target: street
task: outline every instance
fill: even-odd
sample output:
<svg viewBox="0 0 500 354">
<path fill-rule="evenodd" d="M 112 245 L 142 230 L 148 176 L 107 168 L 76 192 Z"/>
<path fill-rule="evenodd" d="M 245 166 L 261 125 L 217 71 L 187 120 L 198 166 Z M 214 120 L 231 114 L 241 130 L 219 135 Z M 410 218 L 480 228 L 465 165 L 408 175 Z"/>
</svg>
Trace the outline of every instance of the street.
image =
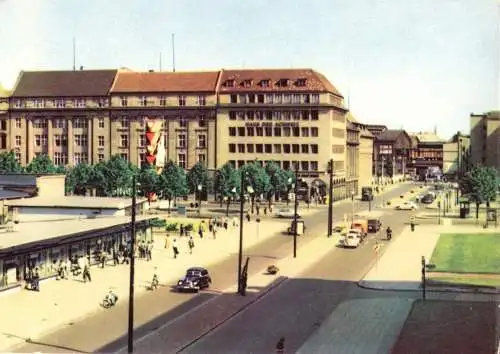
<svg viewBox="0 0 500 354">
<path fill-rule="evenodd" d="M 358 289 L 352 282 L 360 279 L 375 259 L 373 248 L 375 238 L 371 238 L 356 250 L 335 249 L 303 274 L 308 280 L 289 280 L 267 296 L 257 305 L 231 321 L 235 325 L 223 326 L 187 350 L 195 352 L 231 352 L 243 348 L 247 351 L 261 352 L 269 350 L 268 343 L 275 341 L 277 331 L 294 339 L 290 346 L 298 348 L 311 332 L 338 303 L 346 299 L 358 296 L 369 296 L 370 292 Z M 15 352 L 114 352 L 126 346 L 126 334 L 128 302 L 119 302 L 116 307 L 106 311 L 99 309 L 93 314 L 74 322 L 42 338 L 34 340 L 14 349 Z M 173 293 L 168 285 L 135 299 L 135 339 L 139 338 L 210 300 L 216 298 L 221 291 L 234 284 L 236 280 L 237 249 L 233 255 L 210 269 L 214 285 L 211 290 L 197 295 Z M 292 252 L 292 237 L 281 234 L 277 235 L 247 250 L 244 256 L 251 258 L 249 276 L 260 272 L 269 265 L 285 257 Z M 299 238 L 298 258 L 302 246 L 318 237 L 325 237 L 327 214 L 327 209 L 303 218 L 308 228 L 307 235 Z M 385 225 L 390 224 L 396 238 L 406 220 L 407 211 L 397 212 L 388 209 L 383 219 Z M 350 201 L 334 206 L 334 221 L 339 221 L 353 209 Z M 398 196 L 411 187 L 407 185 L 397 187 L 383 196 L 385 200 Z M 169 326 L 169 336 L 176 337 L 175 326 Z M 357 211 L 367 209 L 367 203 L 359 202 Z M 376 199 L 371 205 L 380 204 Z M 263 315 L 267 320 L 264 324 Z"/>
</svg>

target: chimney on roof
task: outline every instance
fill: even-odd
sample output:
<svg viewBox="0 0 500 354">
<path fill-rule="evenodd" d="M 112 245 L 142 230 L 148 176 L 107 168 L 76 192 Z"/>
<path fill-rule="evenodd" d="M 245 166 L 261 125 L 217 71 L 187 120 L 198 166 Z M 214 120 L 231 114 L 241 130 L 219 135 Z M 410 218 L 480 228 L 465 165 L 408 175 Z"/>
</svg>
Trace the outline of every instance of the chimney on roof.
<svg viewBox="0 0 500 354">
<path fill-rule="evenodd" d="M 80 66 L 80 71 L 83 71 L 84 69 L 84 67 L 82 66 Z"/>
</svg>

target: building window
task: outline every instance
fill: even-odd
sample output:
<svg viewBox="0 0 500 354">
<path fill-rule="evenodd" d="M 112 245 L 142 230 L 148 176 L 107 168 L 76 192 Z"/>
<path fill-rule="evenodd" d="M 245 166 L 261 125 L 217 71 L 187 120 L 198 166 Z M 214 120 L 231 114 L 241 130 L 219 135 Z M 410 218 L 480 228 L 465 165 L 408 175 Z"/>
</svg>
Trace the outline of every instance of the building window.
<svg viewBox="0 0 500 354">
<path fill-rule="evenodd" d="M 238 153 L 245 153 L 245 145 L 243 144 L 238 144 Z"/>
<path fill-rule="evenodd" d="M 123 160 L 128 161 L 128 153 L 124 152 L 123 152 L 119 154 L 120 156 Z"/>
<path fill-rule="evenodd" d="M 140 100 L 140 104 L 141 106 L 146 107 L 147 105 L 147 98 L 146 96 L 142 96 Z"/>
<path fill-rule="evenodd" d="M 18 128 L 22 128 L 22 122 L 21 118 L 16 118 L 15 121 L 15 127 Z"/>
<path fill-rule="evenodd" d="M 261 127 L 256 127 L 256 136 L 258 136 L 262 137 L 263 135 L 263 128 Z"/>
<path fill-rule="evenodd" d="M 283 161 L 283 170 L 290 170 L 290 161 Z"/>
<path fill-rule="evenodd" d="M 204 154 L 198 154 L 198 162 L 204 164 L 205 164 L 206 160 L 206 155 Z"/>
<path fill-rule="evenodd" d="M 82 118 L 75 118 L 73 122 L 73 128 L 82 128 L 84 129 L 88 127 L 88 121 L 86 119 Z"/>
<path fill-rule="evenodd" d="M 54 135 L 54 142 L 55 146 L 59 147 L 60 146 L 67 146 L 67 136 L 65 135 Z"/>
<path fill-rule="evenodd" d="M 229 127 L 229 136 L 236 136 L 236 127 Z"/>
<path fill-rule="evenodd" d="M 300 131 L 299 127 L 294 127 L 292 128 L 293 136 L 295 137 L 299 137 L 300 135 Z"/>
<path fill-rule="evenodd" d="M 266 111 L 266 120 L 272 120 L 273 115 L 272 112 L 273 111 Z"/>
<path fill-rule="evenodd" d="M 128 118 L 129 117 L 124 116 L 120 118 L 120 128 L 125 129 L 129 128 L 130 122 Z"/>
<path fill-rule="evenodd" d="M 288 137 L 292 136 L 291 135 L 291 128 L 289 127 L 284 127 L 283 130 L 283 136 Z"/>
<path fill-rule="evenodd" d="M 98 128 L 103 128 L 105 127 L 105 123 L 104 118 L 100 117 L 98 119 Z"/>
<path fill-rule="evenodd" d="M 16 108 L 20 108 L 22 107 L 22 103 L 21 100 L 15 100 L 14 103 L 14 107 Z"/>
<path fill-rule="evenodd" d="M 249 103 L 255 103 L 255 94 L 250 94 L 248 95 Z"/>
<path fill-rule="evenodd" d="M 290 121 L 291 119 L 291 113 L 289 111 L 286 111 L 282 112 L 282 119 L 286 121 Z"/>
<path fill-rule="evenodd" d="M 248 153 L 254 153 L 254 145 L 252 144 L 247 144 L 246 147 Z"/>
<path fill-rule="evenodd" d="M 264 80 L 262 80 L 260 81 L 260 85 L 262 88 L 266 88 L 270 87 L 270 80 L 268 79 Z"/>
<path fill-rule="evenodd" d="M 121 99 L 121 106 L 123 107 L 127 107 L 128 105 L 128 97 L 124 96 L 122 96 Z"/>
<path fill-rule="evenodd" d="M 63 129 L 67 128 L 66 127 L 66 120 L 63 118 L 57 118 L 59 119 L 54 119 L 54 128 Z"/>
<path fill-rule="evenodd" d="M 264 103 L 264 96 L 265 98 L 264 94 L 258 94 L 257 97 L 257 102 L 260 103 Z"/>
<path fill-rule="evenodd" d="M 230 111 L 229 114 L 229 119 L 232 120 L 236 120 L 236 112 L 234 111 Z"/>
<path fill-rule="evenodd" d="M 48 123 L 46 119 L 35 119 L 33 122 L 33 128 L 39 128 L 43 129 L 47 128 L 48 124 Z"/>
<path fill-rule="evenodd" d="M 301 153 L 305 154 L 309 153 L 309 145 L 307 144 L 301 144 Z"/>
<path fill-rule="evenodd" d="M 319 114 L 317 110 L 313 110 L 312 112 L 311 110 L 311 120 L 318 120 L 319 118 Z"/>
<path fill-rule="evenodd" d="M 303 111 L 302 110 L 301 115 L 302 120 L 309 120 L 309 111 Z"/>
<path fill-rule="evenodd" d="M 314 171 L 318 171 L 318 162 L 316 161 L 310 161 L 310 170 Z"/>
<path fill-rule="evenodd" d="M 186 155 L 182 153 L 181 153 L 179 154 L 178 155 L 178 164 L 181 168 L 186 169 Z"/>
<path fill-rule="evenodd" d="M 107 107 L 109 102 L 108 103 L 108 99 L 99 99 L 98 102 L 98 107 Z"/>
<path fill-rule="evenodd" d="M 129 145 L 128 136 L 127 134 L 124 134 L 120 135 L 120 147 L 125 148 L 127 148 Z"/>
<path fill-rule="evenodd" d="M 237 111 L 238 120 L 245 120 L 245 112 L 243 111 L 239 111 L 238 113 Z"/>
<path fill-rule="evenodd" d="M 197 144 L 198 148 L 206 148 L 206 135 L 202 134 L 201 133 L 198 137 Z"/>
<path fill-rule="evenodd" d="M 178 148 L 186 148 L 186 134 L 178 134 L 177 145 Z"/>
<path fill-rule="evenodd" d="M 291 95 L 289 94 L 284 94 L 283 97 L 283 103 L 286 104 L 290 104 L 291 102 Z"/>
<path fill-rule="evenodd" d="M 307 161 L 302 161 L 300 162 L 301 168 L 301 170 L 304 171 L 308 171 L 309 169 L 309 162 Z"/>
<path fill-rule="evenodd" d="M 304 137 L 308 137 L 309 135 L 309 128 L 307 127 L 301 127 L 301 136 Z"/>
<path fill-rule="evenodd" d="M 316 154 L 318 153 L 318 145 L 316 144 L 311 144 L 311 153 Z"/>
<path fill-rule="evenodd" d="M 314 137 L 318 137 L 319 133 L 319 129 L 316 127 L 311 127 L 311 136 Z"/>
<path fill-rule="evenodd" d="M 229 145 L 229 152 L 231 153 L 235 153 L 236 151 L 236 145 L 232 143 L 230 144 Z"/>
<path fill-rule="evenodd" d="M 88 140 L 87 135 L 75 135 L 74 138 L 76 147 L 77 146 L 87 146 L 88 144 Z"/>
<path fill-rule="evenodd" d="M 311 94 L 311 103 L 314 104 L 319 104 L 320 100 L 320 95 L 318 94 Z"/>
<path fill-rule="evenodd" d="M 98 162 L 103 162 L 105 158 L 103 153 L 98 153 L 98 158 L 97 156 Z"/>
<path fill-rule="evenodd" d="M 186 96 L 183 95 L 179 95 L 178 98 L 178 102 L 179 106 L 186 106 Z"/>
<path fill-rule="evenodd" d="M 254 116 L 255 112 L 251 111 L 248 111 L 247 114 L 247 119 L 250 120 L 254 120 Z"/>
<path fill-rule="evenodd" d="M 281 144 L 274 144 L 274 153 L 279 154 L 281 154 L 282 150 L 281 148 Z"/>
<path fill-rule="evenodd" d="M 144 147 L 146 144 L 146 138 L 145 134 L 139 134 L 137 138 L 138 139 L 137 141 L 138 147 Z"/>
<path fill-rule="evenodd" d="M 165 96 L 160 96 L 159 103 L 160 101 L 160 106 L 166 106 L 167 104 L 167 100 Z"/>
<path fill-rule="evenodd" d="M 65 100 L 63 99 L 56 99 L 55 102 L 55 107 L 58 108 L 65 108 Z"/>
<path fill-rule="evenodd" d="M 225 85 L 227 87 L 234 87 L 235 83 L 235 80 L 233 79 L 228 79 L 230 80 L 226 80 Z"/>
<path fill-rule="evenodd" d="M 75 107 L 80 108 L 84 108 L 85 106 L 85 99 L 75 99 L 74 104 Z"/>
<path fill-rule="evenodd" d="M 292 152 L 295 154 L 301 153 L 300 152 L 299 144 L 292 144 Z"/>
<path fill-rule="evenodd" d="M 230 101 L 232 104 L 236 104 L 237 102 L 237 95 L 233 94 L 230 96 Z"/>
<path fill-rule="evenodd" d="M 300 120 L 301 116 L 300 111 L 296 111 L 292 112 L 292 118 L 295 122 L 296 121 Z"/>
<path fill-rule="evenodd" d="M 247 95 L 245 94 L 240 94 L 239 97 L 239 103 L 241 104 L 245 104 L 249 103 L 247 101 Z"/>
<path fill-rule="evenodd" d="M 247 136 L 254 136 L 254 127 L 247 127 Z"/>
<path fill-rule="evenodd" d="M 78 153 L 74 153 L 74 164 L 76 165 L 88 162 L 87 153 L 83 152 L 76 152 Z"/>
<path fill-rule="evenodd" d="M 292 97 L 292 103 L 295 104 L 300 104 L 301 102 L 301 95 L 299 94 L 293 94 Z"/>
<path fill-rule="evenodd" d="M 281 127 L 275 127 L 274 130 L 274 136 L 279 137 L 283 134 L 282 133 Z"/>
<path fill-rule="evenodd" d="M 59 166 L 63 166 L 67 165 L 68 161 L 68 158 L 66 153 L 62 152 L 54 152 L 54 165 Z"/>
<path fill-rule="evenodd" d="M 272 144 L 265 144 L 264 148 L 265 153 L 272 153 Z"/>
<path fill-rule="evenodd" d="M 303 103 L 308 104 L 310 103 L 310 95 L 308 94 L 303 94 L 302 97 Z"/>
<path fill-rule="evenodd" d="M 289 154 L 291 152 L 290 145 L 291 144 L 284 144 L 283 147 L 283 151 L 285 154 Z"/>
<path fill-rule="evenodd" d="M 274 94 L 274 103 L 277 104 L 281 104 L 282 102 L 282 94 Z"/>
<path fill-rule="evenodd" d="M 179 127 L 182 128 L 187 128 L 187 119 L 183 117 L 180 117 L 179 120 Z"/>
<path fill-rule="evenodd" d="M 277 121 L 281 120 L 281 112 L 279 111 L 274 111 L 273 114 L 273 119 Z"/>
<path fill-rule="evenodd" d="M 7 130 L 7 122 L 6 120 L 2 120 L 1 119 L 0 124 L 1 122 L 0 129 L 4 131 Z"/>
<path fill-rule="evenodd" d="M 197 105 L 201 106 L 205 106 L 206 104 L 206 96 L 202 95 L 199 95 L 197 98 Z"/>
<path fill-rule="evenodd" d="M 244 137 L 245 135 L 245 128 L 243 127 L 238 127 L 238 136 L 240 136 Z"/>
<path fill-rule="evenodd" d="M 20 135 L 16 135 L 15 138 L 15 145 L 16 147 L 20 147 L 21 145 L 21 137 Z"/>
<path fill-rule="evenodd" d="M 100 147 L 104 147 L 105 141 L 104 136 L 98 136 L 98 146 Z"/>
<path fill-rule="evenodd" d="M 256 152 L 259 153 L 263 153 L 263 145 L 261 144 L 256 144 Z"/>
<path fill-rule="evenodd" d="M 271 127 L 266 127 L 265 130 L 265 136 L 268 136 L 269 137 L 273 136 L 273 128 Z"/>
<path fill-rule="evenodd" d="M 265 103 L 269 104 L 273 104 L 273 94 L 266 94 L 265 97 Z"/>
<path fill-rule="evenodd" d="M 45 101 L 42 99 L 35 99 L 34 102 L 34 107 L 37 108 L 44 108 L 45 104 L 44 105 Z"/>
</svg>

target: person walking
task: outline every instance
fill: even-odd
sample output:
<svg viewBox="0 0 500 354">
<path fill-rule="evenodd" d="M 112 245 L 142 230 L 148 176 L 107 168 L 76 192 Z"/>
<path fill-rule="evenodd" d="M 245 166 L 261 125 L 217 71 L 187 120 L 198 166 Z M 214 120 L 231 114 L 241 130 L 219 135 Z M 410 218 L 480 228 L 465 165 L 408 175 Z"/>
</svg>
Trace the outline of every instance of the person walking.
<svg viewBox="0 0 500 354">
<path fill-rule="evenodd" d="M 152 251 L 154 244 L 152 240 L 150 240 L 146 250 L 147 261 L 152 261 Z"/>
<path fill-rule="evenodd" d="M 217 228 L 214 226 L 212 230 L 213 239 L 215 240 L 216 238 L 217 232 Z"/>
<path fill-rule="evenodd" d="M 118 265 L 119 263 L 119 259 L 118 254 L 115 249 L 114 247 L 112 250 L 112 254 L 114 266 Z"/>
<path fill-rule="evenodd" d="M 192 237 L 190 237 L 188 243 L 188 245 L 189 249 L 191 255 L 193 250 L 193 249 L 195 246 L 194 241 Z"/>
<path fill-rule="evenodd" d="M 173 242 L 172 246 L 174 257 L 174 259 L 176 259 L 178 254 L 179 254 L 179 252 L 176 239 L 174 239 Z"/>
<path fill-rule="evenodd" d="M 164 247 L 166 249 L 168 249 L 170 244 L 170 237 L 169 233 L 167 233 L 165 238 L 165 242 Z"/>
<path fill-rule="evenodd" d="M 199 224 L 198 233 L 201 240 L 203 237 L 203 227 L 200 225 Z"/>
<path fill-rule="evenodd" d="M 92 281 L 91 278 L 90 270 L 88 264 L 85 264 L 85 265 L 83 269 L 83 280 L 85 284 L 87 280 L 90 282 Z"/>
<path fill-rule="evenodd" d="M 179 234 L 180 232 L 180 237 L 184 236 L 184 226 L 182 223 L 180 226 Z"/>
</svg>

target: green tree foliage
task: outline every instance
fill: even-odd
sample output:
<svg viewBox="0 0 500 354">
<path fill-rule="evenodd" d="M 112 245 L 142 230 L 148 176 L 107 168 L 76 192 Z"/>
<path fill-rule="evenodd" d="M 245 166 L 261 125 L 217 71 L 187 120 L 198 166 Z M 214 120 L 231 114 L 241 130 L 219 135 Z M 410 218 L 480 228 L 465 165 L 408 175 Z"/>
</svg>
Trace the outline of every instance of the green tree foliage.
<svg viewBox="0 0 500 354">
<path fill-rule="evenodd" d="M 106 194 L 105 190 L 106 184 L 106 179 L 105 175 L 106 163 L 104 162 L 99 162 L 93 166 L 89 180 L 89 188 L 95 189 L 98 196 L 105 196 Z"/>
<path fill-rule="evenodd" d="M 124 159 L 119 155 L 114 155 L 103 165 L 102 170 L 104 181 L 104 190 L 107 196 L 122 196 L 131 194 L 132 180 L 133 175 L 135 172 L 134 166 Z"/>
<path fill-rule="evenodd" d="M 163 199 L 169 200 L 169 209 L 173 200 L 180 196 L 186 195 L 188 191 L 185 171 L 175 163 L 173 161 L 169 160 L 166 164 L 159 178 L 159 189 Z"/>
<path fill-rule="evenodd" d="M 17 160 L 13 151 L 8 152 L 0 153 L 0 172 L 1 174 L 10 173 L 19 173 L 23 172 L 23 168 Z"/>
<path fill-rule="evenodd" d="M 187 174 L 187 185 L 190 193 L 198 193 L 198 186 L 201 185 L 203 189 L 207 192 L 211 189 L 211 185 L 209 177 L 207 168 L 202 163 L 198 162 L 191 168 Z"/>
<path fill-rule="evenodd" d="M 272 161 L 267 163 L 265 167 L 265 171 L 269 178 L 269 189 L 267 193 L 267 199 L 270 207 L 271 205 L 273 196 L 279 193 L 287 191 L 291 183 L 288 182 L 290 177 L 293 184 L 294 174 L 290 171 L 286 171 L 282 170 L 276 162 Z"/>
<path fill-rule="evenodd" d="M 240 175 L 236 169 L 229 163 L 225 163 L 216 173 L 214 183 L 214 191 L 220 198 L 221 205 L 222 207 L 223 200 L 226 199 L 226 215 L 230 214 L 229 213 L 229 209 L 230 203 L 232 198 L 234 198 L 238 191 L 240 186 Z"/>
<path fill-rule="evenodd" d="M 468 197 L 470 201 L 476 204 L 476 220 L 479 216 L 479 208 L 481 204 L 486 203 L 488 207 L 490 202 L 495 200 L 498 187 L 498 171 L 492 167 L 478 166 L 473 167 L 469 172 L 468 171 L 460 182 L 460 187 L 462 194 Z"/>
<path fill-rule="evenodd" d="M 150 197 L 152 193 L 158 194 L 159 190 L 159 183 L 160 179 L 155 167 L 149 164 L 145 164 L 139 171 L 138 181 L 140 184 L 140 189 L 144 195 L 148 198 L 148 201 L 150 201 Z"/>
<path fill-rule="evenodd" d="M 78 195 L 86 195 L 88 190 L 93 187 L 91 182 L 93 171 L 93 166 L 86 163 L 81 163 L 70 169 L 69 170 L 66 175 L 66 186 L 67 192 Z"/>
<path fill-rule="evenodd" d="M 253 162 L 243 165 L 240 169 L 240 171 L 242 178 L 245 178 L 246 184 L 252 187 L 255 192 L 250 195 L 251 199 L 251 207 L 253 212 L 256 197 L 265 196 L 268 192 L 270 188 L 270 178 L 267 174 L 265 170 L 257 160 Z"/>
<path fill-rule="evenodd" d="M 40 154 L 35 157 L 28 165 L 26 168 L 26 173 L 39 174 L 54 174 L 58 172 L 58 169 L 51 160 L 49 156 L 45 154 Z"/>
</svg>

